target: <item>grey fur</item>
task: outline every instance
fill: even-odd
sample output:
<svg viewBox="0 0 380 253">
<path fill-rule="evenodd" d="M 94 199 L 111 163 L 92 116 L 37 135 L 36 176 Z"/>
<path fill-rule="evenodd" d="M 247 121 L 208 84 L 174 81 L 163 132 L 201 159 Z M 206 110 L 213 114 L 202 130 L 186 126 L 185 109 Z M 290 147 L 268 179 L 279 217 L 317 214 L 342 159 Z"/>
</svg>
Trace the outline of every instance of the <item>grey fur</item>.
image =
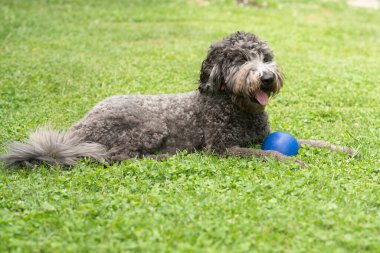
<svg viewBox="0 0 380 253">
<path fill-rule="evenodd" d="M 30 139 L 27 143 L 15 142 L 8 145 L 9 150 L 10 152 L 2 157 L 5 162 L 6 166 L 18 165 L 29 166 L 43 162 L 64 166 L 73 164 L 79 157 L 90 157 L 100 161 L 104 161 L 105 154 L 105 150 L 103 146 L 97 143 L 83 142 L 76 136 L 70 133 L 55 131 L 49 128 L 42 128 L 30 135 Z"/>
<path fill-rule="evenodd" d="M 270 131 L 267 115 L 264 111 L 269 97 L 279 92 L 283 82 L 283 76 L 273 59 L 273 54 L 267 43 L 251 33 L 237 32 L 211 45 L 206 58 L 202 63 L 198 90 L 191 92 L 179 94 L 151 95 L 124 95 L 111 97 L 102 101 L 89 111 L 85 117 L 70 128 L 67 133 L 58 133 L 51 130 L 44 130 L 32 135 L 28 144 L 17 143 L 10 146 L 8 155 L 2 156 L 8 166 L 19 164 L 23 165 L 40 161 L 63 165 L 73 164 L 79 157 L 87 156 L 98 160 L 119 161 L 143 156 L 156 158 L 161 156 L 156 154 L 174 154 L 179 150 L 187 150 L 191 152 L 205 149 L 220 154 L 271 156 L 281 160 L 290 160 L 279 153 L 270 151 L 253 152 L 243 148 L 255 143 L 261 143 Z"/>
</svg>

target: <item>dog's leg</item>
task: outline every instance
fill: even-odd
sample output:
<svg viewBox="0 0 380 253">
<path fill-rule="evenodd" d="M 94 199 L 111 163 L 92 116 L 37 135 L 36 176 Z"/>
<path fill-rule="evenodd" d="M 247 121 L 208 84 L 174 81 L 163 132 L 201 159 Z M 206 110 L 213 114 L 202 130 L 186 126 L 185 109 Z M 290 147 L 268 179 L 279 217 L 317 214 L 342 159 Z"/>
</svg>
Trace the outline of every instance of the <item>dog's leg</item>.
<svg viewBox="0 0 380 253">
<path fill-rule="evenodd" d="M 327 148 L 331 150 L 346 153 L 351 156 L 355 155 L 353 154 L 355 153 L 353 149 L 345 146 L 334 145 L 328 142 L 321 140 L 309 140 L 300 139 L 298 142 L 300 146 L 301 147 L 305 145 L 318 148 Z"/>
<path fill-rule="evenodd" d="M 298 163 L 302 168 L 306 167 L 306 164 L 302 161 L 298 159 L 289 157 L 282 154 L 276 151 L 265 150 L 261 150 L 249 148 L 245 148 L 234 146 L 235 147 L 228 148 L 225 153 L 225 155 L 229 156 L 250 157 L 254 156 L 259 158 L 263 158 L 265 159 L 270 157 L 279 160 L 279 161 L 292 162 Z"/>
</svg>

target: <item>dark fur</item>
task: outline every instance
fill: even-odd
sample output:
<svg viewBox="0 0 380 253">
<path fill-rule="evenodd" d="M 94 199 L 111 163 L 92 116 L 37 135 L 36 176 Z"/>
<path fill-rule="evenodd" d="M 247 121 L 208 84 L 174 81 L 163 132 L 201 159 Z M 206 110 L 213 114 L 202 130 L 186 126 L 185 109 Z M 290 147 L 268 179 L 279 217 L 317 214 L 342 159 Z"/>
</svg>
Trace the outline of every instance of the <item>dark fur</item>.
<svg viewBox="0 0 380 253">
<path fill-rule="evenodd" d="M 190 93 L 159 95 L 125 95 L 110 97 L 99 103 L 81 120 L 69 129 L 67 133 L 58 133 L 52 130 L 41 130 L 34 134 L 27 144 L 13 143 L 9 148 L 9 153 L 3 156 L 7 166 L 33 164 L 40 161 L 61 165 L 69 165 L 75 162 L 78 158 L 86 156 L 99 160 L 117 161 L 144 156 L 157 158 L 157 153 L 174 154 L 179 150 L 187 150 L 191 152 L 205 149 L 220 154 L 233 154 L 237 155 L 248 154 L 260 156 L 271 155 L 282 160 L 287 158 L 275 152 L 267 151 L 254 151 L 250 149 L 238 149 L 256 143 L 261 143 L 270 131 L 267 115 L 264 111 L 266 98 L 279 92 L 282 86 L 283 77 L 273 58 L 273 54 L 266 42 L 251 33 L 237 32 L 212 45 L 201 67 L 199 89 Z"/>
</svg>

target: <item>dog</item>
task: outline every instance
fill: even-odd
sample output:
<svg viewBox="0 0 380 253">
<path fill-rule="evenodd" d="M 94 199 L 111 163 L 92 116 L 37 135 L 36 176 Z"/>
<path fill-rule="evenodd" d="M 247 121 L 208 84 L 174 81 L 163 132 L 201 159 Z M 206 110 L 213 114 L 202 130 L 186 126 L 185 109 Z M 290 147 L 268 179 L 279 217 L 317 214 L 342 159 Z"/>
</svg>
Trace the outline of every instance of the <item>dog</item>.
<svg viewBox="0 0 380 253">
<path fill-rule="evenodd" d="M 10 144 L 8 153 L 2 156 L 6 166 L 31 166 L 44 162 L 61 166 L 73 165 L 80 157 L 89 157 L 99 161 L 107 161 L 112 162 L 141 157 L 160 159 L 169 155 L 173 155 L 182 150 L 190 152 L 205 150 L 221 155 L 253 156 L 260 157 L 273 157 L 280 160 L 289 160 L 290 158 L 275 151 L 266 151 L 249 148 L 250 145 L 262 143 L 264 139 L 270 132 L 270 126 L 265 108 L 268 104 L 271 97 L 279 93 L 283 86 L 284 76 L 274 60 L 274 55 L 267 43 L 254 34 L 243 32 L 236 32 L 211 45 L 204 61 L 202 62 L 198 89 L 188 93 L 153 95 L 120 95 L 107 98 L 99 103 L 88 112 L 86 116 L 64 133 L 50 129 L 38 129 L 26 143 L 16 142 Z M 332 145 L 324 141 L 300 140 L 298 144 L 325 147 L 352 154 L 351 148 Z M 294 159 L 292 160 L 304 166 L 302 161 Z"/>
</svg>

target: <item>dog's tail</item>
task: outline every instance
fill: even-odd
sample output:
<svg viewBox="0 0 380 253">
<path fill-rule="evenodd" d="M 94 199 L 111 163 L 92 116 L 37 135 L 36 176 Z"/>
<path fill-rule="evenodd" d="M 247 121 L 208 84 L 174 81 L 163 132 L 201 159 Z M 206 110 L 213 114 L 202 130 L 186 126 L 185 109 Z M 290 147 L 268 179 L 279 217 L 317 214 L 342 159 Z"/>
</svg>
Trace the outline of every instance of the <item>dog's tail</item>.
<svg viewBox="0 0 380 253">
<path fill-rule="evenodd" d="M 42 128 L 31 134 L 29 139 L 26 143 L 16 142 L 10 143 L 8 146 L 8 153 L 0 156 L 0 160 L 4 160 L 6 167 L 17 166 L 30 167 L 30 166 L 44 162 L 54 165 L 65 166 L 71 165 L 81 157 L 89 157 L 99 161 L 104 161 L 106 152 L 104 146 L 98 143 L 90 142 L 84 142 L 82 141 L 72 133 L 56 131 L 49 128 Z"/>
</svg>

